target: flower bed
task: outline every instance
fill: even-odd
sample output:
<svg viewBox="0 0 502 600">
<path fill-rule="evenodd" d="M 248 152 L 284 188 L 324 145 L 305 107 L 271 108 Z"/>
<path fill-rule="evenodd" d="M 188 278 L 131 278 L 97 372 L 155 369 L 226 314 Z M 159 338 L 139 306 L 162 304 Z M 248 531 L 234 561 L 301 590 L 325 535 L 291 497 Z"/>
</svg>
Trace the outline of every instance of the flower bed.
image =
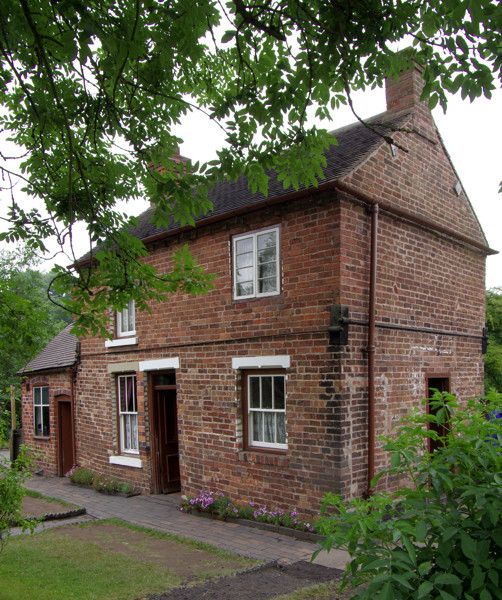
<svg viewBox="0 0 502 600">
<path fill-rule="evenodd" d="M 89 487 L 93 487 L 95 491 L 112 495 L 122 495 L 127 497 L 137 495 L 130 483 L 122 483 L 102 473 L 94 474 L 89 468 L 74 466 L 65 476 L 74 484 Z"/>
<path fill-rule="evenodd" d="M 268 528 L 283 528 L 300 533 L 310 534 L 306 536 L 296 536 L 302 538 L 307 536 L 310 540 L 316 532 L 315 519 L 305 521 L 300 518 L 296 509 L 290 512 L 279 509 L 269 509 L 265 506 L 260 506 L 251 502 L 244 505 L 233 502 L 221 492 L 204 491 L 195 497 L 183 497 L 180 506 L 180 511 L 190 513 L 195 511 L 215 517 L 227 520 L 241 519 L 252 523 L 261 524 Z"/>
</svg>

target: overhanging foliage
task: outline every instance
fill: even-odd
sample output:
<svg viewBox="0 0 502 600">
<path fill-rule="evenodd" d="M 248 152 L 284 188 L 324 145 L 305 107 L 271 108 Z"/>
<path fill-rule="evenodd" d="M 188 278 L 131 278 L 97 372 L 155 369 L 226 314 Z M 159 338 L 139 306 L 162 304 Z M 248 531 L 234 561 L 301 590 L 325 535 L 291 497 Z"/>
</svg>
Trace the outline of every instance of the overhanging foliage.
<svg viewBox="0 0 502 600">
<path fill-rule="evenodd" d="M 131 296 L 140 304 L 151 298 L 163 298 L 177 288 L 197 294 L 207 289 L 208 281 L 199 270 L 193 278 L 186 275 L 192 262 L 181 254 L 182 273 L 154 273 L 141 262 L 142 245 L 127 234 L 128 218 L 115 209 L 116 201 L 146 196 L 155 203 L 154 220 L 161 227 L 172 219 L 192 225 L 194 218 L 208 209 L 207 188 L 216 181 L 246 175 L 252 188 L 267 193 L 266 168 L 277 168 L 280 179 L 295 186 L 315 184 L 324 163 L 323 150 L 331 139 L 326 132 L 306 127 L 307 110 L 313 107 L 319 117 L 328 117 L 340 104 L 351 103 L 352 91 L 381 84 L 384 76 L 396 76 L 416 60 L 425 66 L 424 99 L 446 106 L 446 92 L 460 93 L 464 98 L 488 97 L 501 75 L 502 5 L 492 0 L 372 0 L 336 3 L 326 0 L 276 0 L 272 2 L 232 0 L 226 3 L 210 0 L 104 0 L 99 2 L 6 0 L 0 4 L 0 126 L 21 151 L 20 164 L 3 154 L 1 165 L 4 188 L 10 192 L 6 228 L 0 239 L 25 242 L 38 252 L 45 252 L 49 237 L 71 245 L 75 223 L 85 222 L 91 244 L 106 240 L 110 247 L 120 248 L 120 258 L 109 261 L 109 254 L 98 255 L 91 269 L 67 268 L 77 255 L 63 260 L 56 283 L 59 292 L 71 290 L 75 300 L 66 307 L 76 313 L 79 331 L 106 331 L 105 305 L 122 309 Z M 225 131 L 226 146 L 218 151 L 218 160 L 208 164 L 175 163 L 170 160 L 181 141 L 172 130 L 191 110 L 202 111 Z M 391 43 L 410 39 L 414 46 L 398 55 L 390 49 Z M 35 208 L 28 208 L 24 197 L 30 197 Z"/>
</svg>

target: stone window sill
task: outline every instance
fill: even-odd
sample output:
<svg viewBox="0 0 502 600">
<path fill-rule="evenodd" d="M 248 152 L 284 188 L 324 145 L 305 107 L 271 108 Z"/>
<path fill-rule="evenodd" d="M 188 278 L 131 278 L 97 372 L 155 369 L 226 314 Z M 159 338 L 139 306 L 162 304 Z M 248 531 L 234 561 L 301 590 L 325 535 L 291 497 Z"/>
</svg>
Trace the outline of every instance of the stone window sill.
<svg viewBox="0 0 502 600">
<path fill-rule="evenodd" d="M 142 460 L 137 457 L 120 455 L 118 456 L 109 456 L 109 463 L 118 465 L 131 467 L 136 468 L 142 468 Z"/>
<path fill-rule="evenodd" d="M 110 348 L 114 348 L 134 345 L 138 345 L 138 337 L 132 337 L 130 338 L 120 338 L 112 340 L 105 340 L 105 348 L 109 349 Z"/>
</svg>

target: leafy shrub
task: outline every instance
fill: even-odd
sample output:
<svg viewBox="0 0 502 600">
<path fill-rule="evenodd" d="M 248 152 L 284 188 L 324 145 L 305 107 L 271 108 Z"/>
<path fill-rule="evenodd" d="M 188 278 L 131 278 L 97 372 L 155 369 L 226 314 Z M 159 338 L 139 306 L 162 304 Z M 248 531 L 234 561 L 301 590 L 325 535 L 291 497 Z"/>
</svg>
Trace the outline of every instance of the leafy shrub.
<svg viewBox="0 0 502 600">
<path fill-rule="evenodd" d="M 84 485 L 93 485 L 94 475 L 92 471 L 86 467 L 74 466 L 65 476 L 73 483 Z"/>
<path fill-rule="evenodd" d="M 10 529 L 13 523 L 23 528 L 23 531 L 27 529 L 33 530 L 37 523 L 35 519 L 26 520 L 21 516 L 22 500 L 27 493 L 22 484 L 31 474 L 29 470 L 31 463 L 30 455 L 28 450 L 25 446 L 21 446 L 19 457 L 12 464 L 0 456 L 0 550 L 1 552 L 6 539 L 10 534 Z"/>
<path fill-rule="evenodd" d="M 128 494 L 133 493 L 133 488 L 131 484 L 118 482 L 117 480 L 106 475 L 101 473 L 102 474 L 94 475 L 93 484 L 93 488 L 98 492 L 112 494 Z"/>
<path fill-rule="evenodd" d="M 395 439 L 386 438 L 384 447 L 391 455 L 391 467 L 376 477 L 374 483 L 386 472 L 408 482 L 394 494 L 376 493 L 367 500 L 354 500 L 348 503 L 333 495 L 327 495 L 322 506 L 319 530 L 328 536 L 322 547 L 328 550 L 334 546 L 348 550 L 352 559 L 345 572 L 343 586 L 360 587 L 353 597 L 392 600 L 430 599 L 455 600 L 488 600 L 501 597 L 502 577 L 502 430 L 497 417 L 502 409 L 502 397 L 493 391 L 485 400 L 469 401 L 465 408 L 460 407 L 452 395 L 436 393 L 431 403 L 433 416 L 413 411 L 400 425 Z M 440 441 L 439 447 L 430 454 L 428 450 L 428 438 Z M 445 435 L 441 438 L 430 425 L 447 427 Z M 328 509 L 337 513 L 328 516 Z"/>
<path fill-rule="evenodd" d="M 216 515 L 222 518 L 238 518 L 266 523 L 291 528 L 302 531 L 313 532 L 315 529 L 313 524 L 309 521 L 305 522 L 299 518 L 298 513 L 295 508 L 291 513 L 280 509 L 273 509 L 269 510 L 266 506 L 259 506 L 254 503 L 249 503 L 245 505 L 237 504 L 233 504 L 230 499 L 221 492 L 203 491 L 197 497 L 182 499 L 180 511 L 190 512 L 194 509 Z"/>
</svg>

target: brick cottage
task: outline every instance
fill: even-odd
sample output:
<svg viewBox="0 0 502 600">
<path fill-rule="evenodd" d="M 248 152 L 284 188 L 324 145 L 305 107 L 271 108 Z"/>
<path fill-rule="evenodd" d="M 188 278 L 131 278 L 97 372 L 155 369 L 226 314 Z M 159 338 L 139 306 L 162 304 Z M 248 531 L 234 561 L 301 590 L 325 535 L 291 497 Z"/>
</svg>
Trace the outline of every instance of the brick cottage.
<svg viewBox="0 0 502 600">
<path fill-rule="evenodd" d="M 151 303 L 151 314 L 135 311 L 134 305 L 109 319 L 113 340 L 90 337 L 77 341 L 66 328 L 23 372 L 23 424 L 25 441 L 44 453 L 39 465 L 47 475 L 62 476 L 74 463 L 131 483 L 143 493 L 164 493 L 180 489 L 191 496 L 205 489 L 222 491 L 236 501 L 250 501 L 312 513 L 327 490 L 349 497 L 363 495 L 373 474 L 387 463 L 378 437 L 387 433 L 410 408 L 420 406 L 430 387 L 449 390 L 463 399 L 483 393 L 484 296 L 485 258 L 491 251 L 426 106 L 419 99 L 422 82 L 419 68 L 387 83 L 387 112 L 369 120 L 370 128 L 358 123 L 335 132 L 339 144 L 326 151 L 327 165 L 320 187 L 290 191 L 272 179 L 269 197 L 251 193 L 245 180 L 219 184 L 209 194 L 215 208 L 192 229 L 157 230 L 149 221 L 150 211 L 145 212 L 134 232 L 149 248 L 147 260 L 161 271 L 169 271 L 173 249 L 187 242 L 198 263 L 216 275 L 215 289 L 202 298 L 177 294 L 166 303 Z M 392 134 L 408 152 L 389 144 L 372 129 L 388 133 L 389 128 L 411 130 Z"/>
</svg>

